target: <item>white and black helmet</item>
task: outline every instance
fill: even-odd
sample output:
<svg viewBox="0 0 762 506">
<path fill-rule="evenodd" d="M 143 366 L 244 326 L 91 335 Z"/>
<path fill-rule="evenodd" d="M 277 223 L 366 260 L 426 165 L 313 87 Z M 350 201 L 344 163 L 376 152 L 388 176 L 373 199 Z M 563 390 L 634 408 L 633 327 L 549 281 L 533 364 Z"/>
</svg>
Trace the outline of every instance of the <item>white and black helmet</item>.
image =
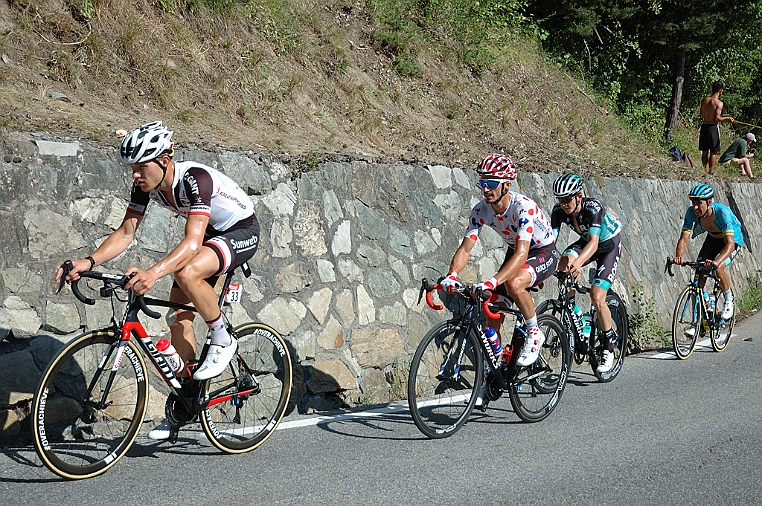
<svg viewBox="0 0 762 506">
<path fill-rule="evenodd" d="M 171 152 L 173 146 L 172 139 L 173 132 L 164 127 L 161 121 L 156 121 L 142 125 L 134 129 L 127 134 L 122 141 L 120 147 L 120 156 L 122 161 L 127 164 L 132 164 L 141 163 L 152 160 L 167 152 Z"/>
<path fill-rule="evenodd" d="M 576 174 L 568 173 L 560 176 L 553 182 L 553 192 L 556 197 L 564 197 L 575 196 L 583 191 L 583 180 Z"/>
</svg>

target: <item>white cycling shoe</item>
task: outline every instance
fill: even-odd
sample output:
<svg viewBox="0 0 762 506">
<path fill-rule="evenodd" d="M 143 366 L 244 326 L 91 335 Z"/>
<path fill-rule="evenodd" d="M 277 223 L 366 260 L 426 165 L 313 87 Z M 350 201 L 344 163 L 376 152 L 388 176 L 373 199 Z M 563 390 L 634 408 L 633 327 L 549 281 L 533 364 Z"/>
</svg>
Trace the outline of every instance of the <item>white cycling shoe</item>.
<svg viewBox="0 0 762 506">
<path fill-rule="evenodd" d="M 733 317 L 734 311 L 734 302 L 731 300 L 725 302 L 723 310 L 721 316 L 721 318 L 725 320 L 729 320 Z"/>
<path fill-rule="evenodd" d="M 519 366 L 525 367 L 535 362 L 539 356 L 540 350 L 545 341 L 545 337 L 543 333 L 538 327 L 535 334 L 532 330 L 528 331 L 522 350 L 516 362 Z"/>
<path fill-rule="evenodd" d="M 229 346 L 223 346 L 214 344 L 210 345 L 207 355 L 204 361 L 193 374 L 194 380 L 203 381 L 220 375 L 235 355 L 238 348 L 238 344 L 235 338 L 231 336 L 232 342 Z"/>
<path fill-rule="evenodd" d="M 615 357 L 613 352 L 608 350 L 604 350 L 602 355 L 602 359 L 597 368 L 596 367 L 596 371 L 600 373 L 605 373 L 611 370 L 614 364 L 614 359 Z"/>
<path fill-rule="evenodd" d="M 171 433 L 171 426 L 168 420 L 164 419 L 160 424 L 153 429 L 147 434 L 148 438 L 159 441 L 169 440 Z"/>
</svg>

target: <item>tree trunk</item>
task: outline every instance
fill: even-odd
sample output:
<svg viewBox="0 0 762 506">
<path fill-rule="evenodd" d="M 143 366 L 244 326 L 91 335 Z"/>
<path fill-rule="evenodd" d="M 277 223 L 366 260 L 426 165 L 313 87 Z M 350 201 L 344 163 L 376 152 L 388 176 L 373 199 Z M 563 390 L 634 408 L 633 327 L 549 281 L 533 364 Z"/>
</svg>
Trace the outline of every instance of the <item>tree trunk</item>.
<svg viewBox="0 0 762 506">
<path fill-rule="evenodd" d="M 664 136 L 667 141 L 671 141 L 674 130 L 676 126 L 681 103 L 684 80 L 685 64 L 685 50 L 681 49 L 677 55 L 673 74 L 674 78 L 671 101 L 668 109 L 664 131 Z"/>
</svg>

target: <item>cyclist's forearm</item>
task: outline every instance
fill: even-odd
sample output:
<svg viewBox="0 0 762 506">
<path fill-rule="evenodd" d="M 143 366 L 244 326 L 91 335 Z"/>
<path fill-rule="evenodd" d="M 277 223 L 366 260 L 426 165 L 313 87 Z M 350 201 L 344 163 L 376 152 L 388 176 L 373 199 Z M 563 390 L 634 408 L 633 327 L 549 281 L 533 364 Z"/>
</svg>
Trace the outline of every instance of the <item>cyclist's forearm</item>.
<svg viewBox="0 0 762 506">
<path fill-rule="evenodd" d="M 201 245 L 200 242 L 188 237 L 186 237 L 164 258 L 148 269 L 157 279 L 176 272 L 180 270 L 186 265 L 199 253 Z"/>
<path fill-rule="evenodd" d="M 116 257 L 128 248 L 133 239 L 134 235 L 125 233 L 120 229 L 118 229 L 107 237 L 105 241 L 90 255 L 95 262 L 95 265 L 101 265 Z"/>
<path fill-rule="evenodd" d="M 688 239 L 688 235 L 682 234 L 677 244 L 675 252 L 675 257 L 682 257 L 685 253 L 687 249 Z"/>
<path fill-rule="evenodd" d="M 470 251 L 475 243 L 476 242 L 470 239 L 464 238 L 461 244 L 456 251 L 451 261 L 448 272 L 461 272 L 466 265 L 470 256 Z"/>
<path fill-rule="evenodd" d="M 577 258 L 578 265 L 582 266 L 594 255 L 597 250 L 599 242 L 598 236 L 590 235 L 587 243 L 581 251 Z"/>
</svg>

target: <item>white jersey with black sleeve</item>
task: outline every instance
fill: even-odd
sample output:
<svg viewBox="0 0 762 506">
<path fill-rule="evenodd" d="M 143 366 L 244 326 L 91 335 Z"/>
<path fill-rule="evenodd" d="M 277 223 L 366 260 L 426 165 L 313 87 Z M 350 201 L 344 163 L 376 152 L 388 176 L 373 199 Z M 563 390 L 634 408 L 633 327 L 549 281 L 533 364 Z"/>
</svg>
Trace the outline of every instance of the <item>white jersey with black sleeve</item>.
<svg viewBox="0 0 762 506">
<path fill-rule="evenodd" d="M 156 189 L 146 193 L 137 184 L 133 184 L 128 211 L 140 215 L 144 214 L 149 201 L 154 201 L 178 214 L 187 217 L 193 215 L 204 215 L 209 217 L 207 236 L 214 236 L 235 228 L 251 220 L 245 220 L 254 214 L 253 203 L 246 193 L 231 179 L 214 168 L 192 161 L 175 162 L 174 179 L 172 183 L 172 193 L 176 206 L 171 203 L 161 192 Z"/>
</svg>

